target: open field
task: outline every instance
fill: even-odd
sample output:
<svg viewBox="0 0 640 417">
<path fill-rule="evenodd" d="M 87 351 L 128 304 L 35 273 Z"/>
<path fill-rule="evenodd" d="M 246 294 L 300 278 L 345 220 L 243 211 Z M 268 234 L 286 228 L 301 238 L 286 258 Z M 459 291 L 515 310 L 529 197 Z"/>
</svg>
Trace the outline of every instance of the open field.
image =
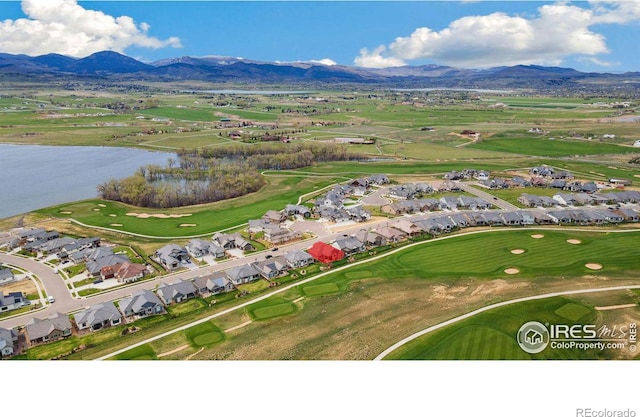
<svg viewBox="0 0 640 417">
<path fill-rule="evenodd" d="M 532 137 L 530 138 L 500 138 L 484 140 L 480 143 L 469 145 L 469 148 L 483 150 L 512 153 L 522 155 L 527 155 L 553 157 L 561 157 L 579 155 L 625 154 L 626 153 L 631 154 L 637 152 L 637 149 L 611 144 L 594 142 L 586 140 L 553 139 L 549 138 Z"/>
<path fill-rule="evenodd" d="M 63 219 L 74 219 L 86 225 L 115 229 L 114 222 L 123 226 L 116 226 L 118 230 L 150 236 L 168 237 L 201 235 L 244 224 L 250 219 L 260 218 L 269 209 L 282 209 L 287 204 L 296 204 L 299 195 L 320 189 L 336 181 L 331 177 L 284 177 L 266 176 L 268 185 L 258 192 L 237 198 L 209 204 L 172 209 L 143 209 L 117 202 L 98 200 L 90 200 L 61 205 L 36 211 L 40 214 Z M 145 214 L 165 214 L 164 218 L 158 217 L 139 218 L 126 213 L 140 213 L 141 209 Z M 186 217 L 166 217 L 170 214 L 179 215 L 189 215 Z M 181 224 L 195 224 L 195 226 L 185 227 Z M 99 207 L 100 203 L 106 207 Z"/>
<path fill-rule="evenodd" d="M 638 297 L 629 297 L 629 291 L 605 293 L 607 297 L 624 295 L 635 302 L 636 307 L 619 314 L 604 314 L 595 310 L 593 305 L 578 298 L 557 297 L 545 300 L 530 301 L 489 311 L 416 339 L 392 352 L 385 359 L 393 360 L 406 359 L 438 359 L 442 360 L 463 359 L 505 359 L 512 360 L 535 359 L 620 359 L 636 356 L 627 349 L 620 350 L 578 349 L 554 349 L 548 346 L 543 352 L 536 354 L 528 354 L 520 349 L 515 337 L 521 325 L 528 321 L 557 324 L 591 324 L 595 325 L 606 324 L 610 327 L 628 324 L 629 320 L 638 320 L 640 316 L 640 309 Z"/>
</svg>

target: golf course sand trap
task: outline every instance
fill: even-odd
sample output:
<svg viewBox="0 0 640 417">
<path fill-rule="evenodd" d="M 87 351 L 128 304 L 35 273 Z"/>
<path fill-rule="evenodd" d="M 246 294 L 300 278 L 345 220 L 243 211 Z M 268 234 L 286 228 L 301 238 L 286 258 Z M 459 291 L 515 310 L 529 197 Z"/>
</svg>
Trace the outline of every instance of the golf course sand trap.
<svg viewBox="0 0 640 417">
<path fill-rule="evenodd" d="M 533 237 L 531 238 L 538 239 L 543 238 L 545 236 L 542 234 L 535 234 L 530 236 Z"/>
<path fill-rule="evenodd" d="M 103 208 L 107 206 L 104 204 L 98 204 L 99 207 L 103 207 Z"/>
<path fill-rule="evenodd" d="M 517 274 L 521 271 L 520 270 L 516 268 L 508 268 L 504 270 L 504 272 L 510 275 Z"/>
<path fill-rule="evenodd" d="M 163 214 L 157 214 L 139 213 L 129 212 L 131 213 L 126 213 L 127 216 L 131 216 L 143 219 L 146 218 L 152 218 L 150 217 L 157 218 L 165 219 L 170 218 L 177 218 L 189 216 L 193 215 L 191 214 L 169 214 L 171 215 Z"/>
<path fill-rule="evenodd" d="M 603 266 L 601 264 L 595 263 L 588 263 L 584 265 L 589 269 L 595 270 L 599 270 L 602 269 Z"/>
<path fill-rule="evenodd" d="M 577 244 L 581 244 L 581 241 L 577 239 L 568 239 L 567 241 L 568 243 L 576 245 Z"/>
<path fill-rule="evenodd" d="M 72 214 L 72 211 L 62 211 L 59 213 L 64 214 Z"/>
<path fill-rule="evenodd" d="M 109 214 L 110 217 L 115 217 L 118 215 L 114 214 Z"/>
<path fill-rule="evenodd" d="M 181 224 L 178 226 L 183 227 L 194 227 L 198 225 L 196 224 Z"/>
<path fill-rule="evenodd" d="M 521 254 L 525 252 L 525 250 L 521 249 L 515 249 L 511 250 L 511 253 L 514 254 Z"/>
<path fill-rule="evenodd" d="M 94 208 L 91 210 L 96 211 L 100 211 L 100 208 Z"/>
<path fill-rule="evenodd" d="M 116 223 L 112 223 L 111 225 L 110 223 L 110 226 L 114 226 L 119 227 L 123 226 L 123 224 Z"/>
</svg>

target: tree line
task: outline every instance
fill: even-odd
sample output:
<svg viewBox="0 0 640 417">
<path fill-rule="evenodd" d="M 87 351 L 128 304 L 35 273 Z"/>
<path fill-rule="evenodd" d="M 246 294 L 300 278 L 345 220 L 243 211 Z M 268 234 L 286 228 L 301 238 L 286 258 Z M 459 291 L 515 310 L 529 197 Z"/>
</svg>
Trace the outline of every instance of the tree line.
<svg viewBox="0 0 640 417">
<path fill-rule="evenodd" d="M 366 159 L 365 156 L 348 153 L 345 146 L 328 146 L 324 144 L 298 144 L 289 146 L 234 146 L 217 149 L 209 148 L 182 150 L 177 153 L 177 159 L 168 157 L 166 166 L 154 164 L 143 166 L 133 175 L 121 180 L 111 179 L 97 187 L 100 198 L 117 201 L 141 207 L 166 208 L 208 203 L 241 196 L 258 190 L 266 184 L 266 179 L 258 172 L 265 169 L 280 170 L 302 168 L 317 162 Z"/>
</svg>

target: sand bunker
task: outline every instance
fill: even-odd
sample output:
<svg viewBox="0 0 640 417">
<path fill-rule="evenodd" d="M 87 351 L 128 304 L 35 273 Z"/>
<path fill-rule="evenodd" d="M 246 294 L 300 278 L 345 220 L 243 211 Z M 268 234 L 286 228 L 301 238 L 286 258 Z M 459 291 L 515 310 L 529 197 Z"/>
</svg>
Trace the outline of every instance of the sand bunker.
<svg viewBox="0 0 640 417">
<path fill-rule="evenodd" d="M 94 208 L 91 210 L 96 211 L 100 211 L 100 208 Z"/>
<path fill-rule="evenodd" d="M 104 204 L 98 204 L 99 207 L 103 207 L 103 208 L 107 206 Z"/>
<path fill-rule="evenodd" d="M 525 250 L 521 249 L 515 249 L 511 250 L 511 253 L 514 254 L 521 254 L 525 252 Z"/>
<path fill-rule="evenodd" d="M 531 238 L 538 239 L 543 238 L 545 236 L 542 234 L 535 234 L 530 236 L 533 237 Z"/>
<path fill-rule="evenodd" d="M 510 275 L 517 274 L 521 271 L 520 270 L 516 268 L 508 268 L 504 270 L 504 272 Z"/>
<path fill-rule="evenodd" d="M 171 215 L 163 214 L 155 214 L 141 213 L 137 213 L 129 212 L 131 213 L 126 213 L 127 216 L 131 216 L 143 219 L 146 218 L 152 218 L 150 217 L 157 218 L 165 219 L 168 218 L 178 218 L 190 216 L 193 214 L 169 214 Z"/>
<path fill-rule="evenodd" d="M 581 242 L 580 240 L 576 239 L 568 239 L 567 241 L 568 243 L 576 245 L 576 244 L 580 244 Z"/>
<path fill-rule="evenodd" d="M 181 224 L 178 226 L 183 227 L 194 227 L 198 225 L 196 224 Z"/>
<path fill-rule="evenodd" d="M 72 211 L 62 211 L 59 213 L 64 214 L 72 214 Z"/>
<path fill-rule="evenodd" d="M 115 217 L 118 215 L 114 214 L 109 214 L 110 217 Z"/>
<path fill-rule="evenodd" d="M 111 225 L 110 223 L 110 226 L 114 226 L 119 227 L 123 226 L 123 224 L 116 223 L 112 223 Z"/>
<path fill-rule="evenodd" d="M 602 269 L 603 266 L 601 264 L 595 263 L 588 263 L 584 265 L 589 269 L 595 270 L 599 270 Z"/>
</svg>

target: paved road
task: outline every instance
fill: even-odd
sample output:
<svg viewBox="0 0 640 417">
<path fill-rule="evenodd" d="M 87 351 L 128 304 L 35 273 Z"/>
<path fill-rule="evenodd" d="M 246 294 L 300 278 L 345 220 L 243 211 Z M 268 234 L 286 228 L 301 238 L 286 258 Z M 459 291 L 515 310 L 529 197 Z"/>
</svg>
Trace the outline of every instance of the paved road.
<svg viewBox="0 0 640 417">
<path fill-rule="evenodd" d="M 385 350 L 377 356 L 374 360 L 378 361 L 383 359 L 392 352 L 411 341 L 434 331 L 466 319 L 487 311 L 509 305 L 529 301 L 550 298 L 560 296 L 611 291 L 630 289 L 640 289 L 640 285 L 627 285 L 629 286 L 609 287 L 605 288 L 574 290 L 536 295 L 506 301 L 486 306 L 427 328 L 403 339 Z"/>
<path fill-rule="evenodd" d="M 510 211 L 520 210 L 520 208 L 504 200 L 497 198 L 491 194 L 471 186 L 467 183 L 456 181 L 456 184 L 464 191 L 470 193 L 487 201 L 488 202 L 493 204 L 500 208 L 505 210 Z"/>
</svg>

